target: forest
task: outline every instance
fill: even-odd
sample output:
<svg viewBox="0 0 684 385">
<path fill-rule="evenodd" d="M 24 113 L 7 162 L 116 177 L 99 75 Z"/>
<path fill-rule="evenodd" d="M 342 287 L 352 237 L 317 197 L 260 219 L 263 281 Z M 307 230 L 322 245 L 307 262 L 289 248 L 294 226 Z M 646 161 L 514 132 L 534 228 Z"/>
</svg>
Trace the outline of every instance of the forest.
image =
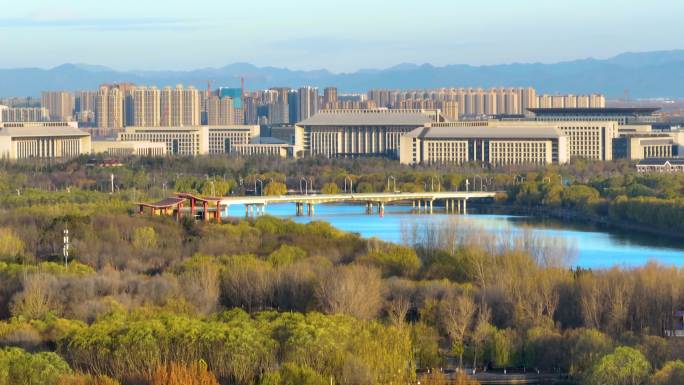
<svg viewBox="0 0 684 385">
<path fill-rule="evenodd" d="M 638 175 L 624 163 L 575 162 L 568 167 L 485 169 L 475 165 L 410 168 L 382 160 L 253 160 L 233 158 L 128 159 L 122 167 L 101 167 L 95 158 L 55 164 L 35 163 L 3 164 L 0 173 L 0 380 L 0 384 L 93 385 L 258 384 L 369 384 L 446 383 L 439 368 L 450 367 L 495 371 L 512 370 L 562 374 L 568 384 L 684 384 L 684 342 L 666 336 L 684 302 L 684 269 L 650 263 L 639 268 L 572 269 L 573 247 L 561 240 L 524 233 L 517 237 L 488 233 L 455 218 L 442 226 L 419 221 L 402 228 L 402 244 L 392 244 L 340 231 L 319 220 L 304 225 L 268 216 L 209 223 L 137 215 L 134 202 L 155 200 L 181 190 L 209 195 L 283 193 L 286 189 L 298 191 L 303 178 L 319 193 L 342 191 L 392 191 L 388 177 L 395 177 L 398 191 L 465 188 L 501 191 L 500 204 L 518 207 L 545 207 L 663 227 L 681 226 L 684 177 L 672 175 Z M 71 246 L 67 265 L 62 255 L 64 228 L 69 230 Z M 463 373 L 457 376 L 456 383 L 473 384 Z"/>
</svg>

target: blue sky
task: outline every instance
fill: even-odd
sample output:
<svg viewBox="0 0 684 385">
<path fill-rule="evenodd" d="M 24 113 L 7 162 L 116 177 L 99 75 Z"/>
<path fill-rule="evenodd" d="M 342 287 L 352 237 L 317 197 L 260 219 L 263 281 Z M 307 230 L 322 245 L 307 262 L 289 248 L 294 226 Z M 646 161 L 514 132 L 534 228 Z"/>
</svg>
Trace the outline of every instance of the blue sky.
<svg viewBox="0 0 684 385">
<path fill-rule="evenodd" d="M 684 48 L 683 0 L 678 0 L 365 0 L 319 1 L 303 0 L 182 0 L 0 0 L 0 68 L 32 66 L 51 67 L 65 62 L 99 64 L 122 70 L 181 69 L 217 67 L 236 62 L 249 62 L 257 65 L 307 69 L 327 68 L 336 72 L 354 71 L 360 68 L 382 68 L 405 62 L 441 65 L 459 63 L 480 65 L 519 62 L 552 62 L 589 57 L 603 58 L 627 51 L 646 51 Z"/>
</svg>

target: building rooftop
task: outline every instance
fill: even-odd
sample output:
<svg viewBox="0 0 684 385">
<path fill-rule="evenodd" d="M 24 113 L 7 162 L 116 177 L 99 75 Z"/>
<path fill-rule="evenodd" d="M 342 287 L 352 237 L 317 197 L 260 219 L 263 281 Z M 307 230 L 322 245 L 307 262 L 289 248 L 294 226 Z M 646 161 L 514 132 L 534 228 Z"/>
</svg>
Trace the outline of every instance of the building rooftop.
<svg viewBox="0 0 684 385">
<path fill-rule="evenodd" d="M 552 114 L 552 115 L 563 114 L 574 115 L 578 114 L 611 115 L 650 115 L 661 109 L 656 107 L 610 107 L 608 108 L 528 108 L 527 110 L 537 115 Z"/>
<path fill-rule="evenodd" d="M 415 137 L 433 139 L 468 139 L 472 138 L 515 139 L 523 138 L 528 139 L 543 139 L 558 138 L 564 136 L 559 130 L 552 126 L 540 126 L 536 127 L 522 126 L 521 127 L 509 126 L 502 127 L 494 126 L 480 127 L 482 126 L 470 127 L 439 126 L 437 127 L 419 127 L 406 135 Z"/>
<path fill-rule="evenodd" d="M 649 158 L 641 160 L 636 164 L 641 165 L 645 165 L 664 166 L 667 162 L 671 165 L 684 165 L 684 158 L 680 157 L 675 158 Z"/>
<path fill-rule="evenodd" d="M 32 126 L 22 127 L 10 126 L 0 127 L 0 136 L 23 137 L 39 137 L 62 136 L 88 136 L 91 134 L 76 128 L 68 126 L 56 126 L 52 127 Z"/>
<path fill-rule="evenodd" d="M 280 145 L 285 145 L 289 144 L 289 143 L 281 139 L 272 137 L 260 137 L 259 140 L 258 144 Z"/>
<path fill-rule="evenodd" d="M 430 115 L 432 111 L 410 110 L 398 110 L 378 109 L 376 110 L 330 110 L 322 111 L 298 123 L 297 126 L 421 126 L 433 121 Z"/>
</svg>

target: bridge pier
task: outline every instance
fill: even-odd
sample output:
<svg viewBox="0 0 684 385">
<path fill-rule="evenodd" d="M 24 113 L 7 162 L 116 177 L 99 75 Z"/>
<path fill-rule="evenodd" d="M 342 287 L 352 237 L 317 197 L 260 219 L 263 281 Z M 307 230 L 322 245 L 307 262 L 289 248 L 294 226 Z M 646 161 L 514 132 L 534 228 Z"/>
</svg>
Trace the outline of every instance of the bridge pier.
<svg viewBox="0 0 684 385">
<path fill-rule="evenodd" d="M 378 213 L 380 216 L 384 216 L 384 208 L 385 210 L 384 202 L 379 202 L 378 207 Z"/>
<path fill-rule="evenodd" d="M 417 200 L 417 210 L 419 214 L 421 210 L 421 200 Z"/>
<path fill-rule="evenodd" d="M 429 213 L 432 214 L 433 212 L 433 200 L 430 200 L 429 203 Z"/>
<path fill-rule="evenodd" d="M 467 213 L 467 198 L 465 199 L 463 199 L 463 214 L 466 215 Z"/>
<path fill-rule="evenodd" d="M 308 203 L 307 206 L 307 212 L 308 216 L 313 216 L 314 214 L 314 204 L 312 203 Z"/>
</svg>

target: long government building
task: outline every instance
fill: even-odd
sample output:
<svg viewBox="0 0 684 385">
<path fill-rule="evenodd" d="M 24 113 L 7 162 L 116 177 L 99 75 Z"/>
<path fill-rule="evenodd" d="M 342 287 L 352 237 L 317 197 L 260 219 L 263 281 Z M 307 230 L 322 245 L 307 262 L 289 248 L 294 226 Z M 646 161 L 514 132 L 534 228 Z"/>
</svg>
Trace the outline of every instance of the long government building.
<svg viewBox="0 0 684 385">
<path fill-rule="evenodd" d="M 127 127 L 119 131 L 116 138 L 92 140 L 89 133 L 79 130 L 76 122 L 0 122 L 0 157 L 7 159 L 62 158 L 91 153 L 105 153 L 111 156 L 192 156 L 222 154 L 245 156 L 299 157 L 306 156 L 335 158 L 380 157 L 395 159 L 408 165 L 441 163 L 458 164 L 471 162 L 498 165 L 525 164 L 562 164 L 576 158 L 604 161 L 620 158 L 635 160 L 680 156 L 684 143 L 684 132 L 676 128 L 655 129 L 655 109 L 614 108 L 530 109 L 534 116 L 518 115 L 498 116 L 494 119 L 455 121 L 445 118 L 439 109 L 402 109 L 375 108 L 322 110 L 294 125 L 273 126 L 269 135 L 262 138 L 260 125 L 185 125 L 162 127 Z"/>
</svg>

